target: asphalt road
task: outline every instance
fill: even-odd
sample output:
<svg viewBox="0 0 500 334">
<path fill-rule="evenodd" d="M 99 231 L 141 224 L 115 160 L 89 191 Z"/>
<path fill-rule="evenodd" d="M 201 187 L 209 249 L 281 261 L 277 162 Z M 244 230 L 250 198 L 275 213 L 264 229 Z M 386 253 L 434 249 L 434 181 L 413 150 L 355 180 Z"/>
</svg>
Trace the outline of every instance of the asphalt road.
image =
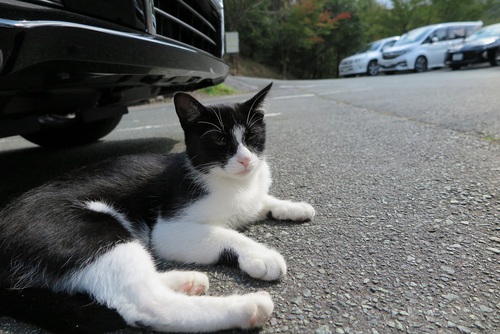
<svg viewBox="0 0 500 334">
<path fill-rule="evenodd" d="M 440 70 L 427 73 L 317 81 L 275 81 L 268 105 L 268 153 L 274 176 L 272 193 L 279 197 L 307 201 L 315 206 L 318 215 L 312 223 L 296 224 L 267 221 L 252 226 L 244 233 L 279 250 L 288 261 L 288 276 L 276 283 L 265 283 L 248 278 L 235 269 L 222 267 L 198 268 L 210 275 L 212 295 L 243 293 L 264 289 L 270 292 L 275 302 L 275 312 L 262 333 L 500 333 L 500 69 L 486 67 L 459 71 Z M 15 137 L 0 139 L 1 203 L 5 203 L 12 196 L 70 168 L 114 155 L 146 151 L 177 151 L 183 149 L 182 136 L 171 102 L 133 109 L 124 119 L 119 128 L 100 143 L 72 150 L 49 151 L 37 148 Z M 239 88 L 243 95 L 202 99 L 207 103 L 244 100 L 259 87 L 263 87 L 269 80 L 230 77 L 228 83 Z M 0 333 L 43 333 L 37 329 L 0 317 Z"/>
</svg>

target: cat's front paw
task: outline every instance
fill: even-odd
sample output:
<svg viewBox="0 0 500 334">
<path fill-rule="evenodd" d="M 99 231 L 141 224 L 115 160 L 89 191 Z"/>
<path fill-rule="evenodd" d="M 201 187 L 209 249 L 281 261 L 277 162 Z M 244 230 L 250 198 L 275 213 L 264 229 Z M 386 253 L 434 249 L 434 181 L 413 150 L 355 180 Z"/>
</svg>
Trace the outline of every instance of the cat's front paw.
<svg viewBox="0 0 500 334">
<path fill-rule="evenodd" d="M 314 208 L 310 204 L 303 202 L 298 202 L 282 201 L 279 206 L 272 209 L 270 213 L 273 218 L 279 220 L 289 220 L 293 221 L 300 222 L 308 221 L 313 219 L 316 213 Z"/>
<path fill-rule="evenodd" d="M 242 270 L 252 277 L 258 279 L 269 281 L 276 280 L 286 275 L 287 269 L 286 263 L 283 257 L 276 251 L 267 248 L 265 249 L 238 255 L 238 260 L 241 271 Z"/>
<path fill-rule="evenodd" d="M 233 296 L 235 302 L 233 308 L 236 312 L 235 319 L 238 319 L 239 324 L 236 326 L 244 329 L 259 328 L 263 327 L 266 322 L 270 317 L 273 311 L 274 305 L 269 294 L 263 291 L 239 296 Z"/>
</svg>

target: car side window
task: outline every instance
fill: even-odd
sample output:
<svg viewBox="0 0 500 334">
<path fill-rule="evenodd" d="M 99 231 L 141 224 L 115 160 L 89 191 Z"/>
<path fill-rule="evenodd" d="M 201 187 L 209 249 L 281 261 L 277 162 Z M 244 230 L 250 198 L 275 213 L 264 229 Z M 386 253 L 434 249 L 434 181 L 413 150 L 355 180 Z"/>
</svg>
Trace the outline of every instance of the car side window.
<svg viewBox="0 0 500 334">
<path fill-rule="evenodd" d="M 446 40 L 448 36 L 447 32 L 447 28 L 438 28 L 430 37 L 431 41 L 434 42 L 442 41 Z"/>
<path fill-rule="evenodd" d="M 393 46 L 396 41 L 397 40 L 394 40 L 387 42 L 382 46 L 381 51 L 383 51 L 383 50 L 392 46 Z"/>
<path fill-rule="evenodd" d="M 467 37 L 471 35 L 473 33 L 481 28 L 481 26 L 470 26 L 466 28 L 466 36 L 464 37 Z"/>
<path fill-rule="evenodd" d="M 465 27 L 451 27 L 449 28 L 448 29 L 448 39 L 452 40 L 455 39 L 461 39 L 466 37 L 466 32 Z"/>
</svg>

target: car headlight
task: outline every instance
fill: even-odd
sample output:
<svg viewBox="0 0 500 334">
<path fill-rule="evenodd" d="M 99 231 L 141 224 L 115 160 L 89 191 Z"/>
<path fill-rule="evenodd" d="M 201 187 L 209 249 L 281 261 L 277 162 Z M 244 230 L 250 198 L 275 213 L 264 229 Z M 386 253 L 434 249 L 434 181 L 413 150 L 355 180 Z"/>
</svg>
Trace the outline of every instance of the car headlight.
<svg viewBox="0 0 500 334">
<path fill-rule="evenodd" d="M 399 51 L 399 55 L 397 56 L 400 56 L 408 53 L 412 51 L 413 51 L 414 48 L 407 48 L 409 49 L 404 49 Z"/>
</svg>

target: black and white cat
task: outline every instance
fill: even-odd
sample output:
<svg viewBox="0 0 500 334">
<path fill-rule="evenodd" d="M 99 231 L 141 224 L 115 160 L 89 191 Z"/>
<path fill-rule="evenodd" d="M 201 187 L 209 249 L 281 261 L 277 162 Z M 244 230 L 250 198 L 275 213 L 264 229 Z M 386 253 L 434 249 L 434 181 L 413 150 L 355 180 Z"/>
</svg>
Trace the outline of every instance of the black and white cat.
<svg viewBox="0 0 500 334">
<path fill-rule="evenodd" d="M 91 296 L 92 300 L 117 312 L 129 326 L 144 327 L 158 331 L 203 332 L 234 328 L 262 327 L 273 311 L 273 302 L 266 292 L 220 297 L 202 296 L 208 289 L 208 277 L 200 272 L 157 271 L 154 258 L 200 264 L 212 264 L 229 260 L 236 262 L 241 270 L 254 278 L 271 281 L 283 277 L 287 270 L 284 258 L 276 251 L 254 241 L 235 230 L 247 224 L 270 216 L 280 220 L 304 221 L 313 219 L 315 211 L 309 204 L 280 200 L 268 194 L 271 183 L 270 170 L 263 154 L 266 136 L 263 105 L 270 84 L 247 102 L 232 105 L 204 106 L 188 94 L 178 93 L 174 98 L 176 111 L 185 134 L 186 152 L 178 154 L 126 156 L 82 168 L 26 193 L 14 201 L 0 213 L 0 287 L 5 291 L 21 293 L 38 289 L 70 295 L 82 293 Z"/>
</svg>

